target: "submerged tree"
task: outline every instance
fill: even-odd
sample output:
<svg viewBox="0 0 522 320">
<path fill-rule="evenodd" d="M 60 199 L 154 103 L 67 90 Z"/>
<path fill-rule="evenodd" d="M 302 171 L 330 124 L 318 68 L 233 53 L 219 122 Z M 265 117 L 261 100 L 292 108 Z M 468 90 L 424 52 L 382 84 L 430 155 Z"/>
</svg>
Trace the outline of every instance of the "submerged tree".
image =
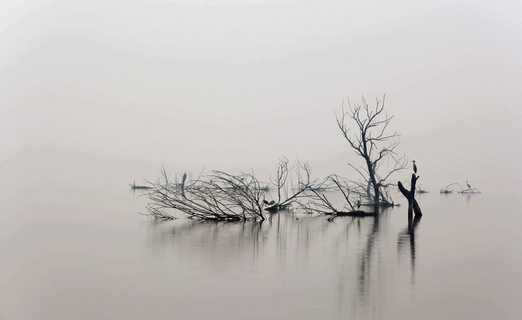
<svg viewBox="0 0 522 320">
<path fill-rule="evenodd" d="M 376 100 L 375 106 L 370 106 L 363 97 L 361 104 L 353 104 L 348 101 L 347 109 L 343 103 L 341 111 L 337 118 L 337 125 L 344 138 L 348 143 L 349 147 L 363 160 L 362 166 L 357 166 L 351 163 L 348 164 L 361 176 L 362 180 L 358 182 L 359 189 L 363 189 L 371 204 L 375 206 L 390 206 L 394 204 L 385 188 L 393 184 L 387 182 L 390 177 L 396 172 L 405 168 L 406 164 L 405 159 L 397 156 L 396 151 L 399 145 L 399 135 L 395 132 L 389 132 L 389 127 L 393 117 L 384 113 L 385 103 L 385 95 L 383 98 Z"/>
</svg>

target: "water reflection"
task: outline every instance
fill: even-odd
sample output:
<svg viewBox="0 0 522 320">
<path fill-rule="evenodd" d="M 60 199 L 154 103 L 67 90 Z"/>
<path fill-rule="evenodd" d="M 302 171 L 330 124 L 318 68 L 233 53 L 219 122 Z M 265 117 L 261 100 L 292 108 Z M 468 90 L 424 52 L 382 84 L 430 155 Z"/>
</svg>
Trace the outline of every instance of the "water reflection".
<svg viewBox="0 0 522 320">
<path fill-rule="evenodd" d="M 387 290 L 395 286 L 389 282 L 394 280 L 393 274 L 398 269 L 393 248 L 397 243 L 399 255 L 408 245 L 412 266 L 411 272 L 414 273 L 415 253 L 415 231 L 420 219 L 412 221 L 410 227 L 402 231 L 393 232 L 392 210 L 386 210 L 378 216 L 362 218 L 342 217 L 330 223 L 325 216 L 310 216 L 288 212 L 276 213 L 264 222 L 250 223 L 209 223 L 178 221 L 171 223 L 151 223 L 150 243 L 153 247 L 174 249 L 177 259 L 186 261 L 195 260 L 219 270 L 222 265 L 244 265 L 265 275 L 264 281 L 273 281 L 275 285 L 284 278 L 296 278 L 299 283 L 308 290 L 321 291 L 321 295 L 330 296 L 339 316 L 354 315 L 359 316 L 365 313 L 373 312 L 369 306 L 382 299 Z M 317 287 L 311 287 L 319 278 L 323 282 Z M 393 236 L 399 232 L 399 242 L 393 242 Z"/>
<path fill-rule="evenodd" d="M 398 251 L 399 257 L 404 250 L 407 250 L 409 254 L 410 263 L 411 283 L 414 284 L 415 282 L 415 270 L 416 250 L 415 241 L 416 233 L 416 229 L 420 222 L 422 216 L 418 215 L 412 218 L 408 216 L 408 226 L 404 230 L 399 233 L 397 244 Z"/>
<path fill-rule="evenodd" d="M 371 272 L 370 274 L 373 257 L 374 257 L 373 252 L 375 248 L 375 244 L 378 238 L 379 233 L 380 229 L 380 216 L 376 216 L 371 218 L 372 221 L 370 231 L 367 237 L 366 241 L 366 245 L 364 246 L 359 258 L 358 286 L 358 295 L 363 301 L 367 298 L 367 294 L 370 288 Z"/>
</svg>

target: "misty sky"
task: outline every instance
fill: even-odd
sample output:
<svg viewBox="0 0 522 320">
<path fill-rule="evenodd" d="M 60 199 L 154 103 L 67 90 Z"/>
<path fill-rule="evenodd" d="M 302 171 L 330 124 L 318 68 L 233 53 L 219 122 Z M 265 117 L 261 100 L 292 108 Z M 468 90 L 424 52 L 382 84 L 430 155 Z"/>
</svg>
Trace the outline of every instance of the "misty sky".
<svg viewBox="0 0 522 320">
<path fill-rule="evenodd" d="M 335 128 L 335 113 L 346 96 L 356 100 L 363 94 L 371 100 L 386 92 L 389 112 L 395 115 L 394 128 L 402 133 L 402 152 L 419 162 L 434 188 L 445 182 L 470 178 L 482 184 L 506 178 L 513 182 L 521 182 L 520 132 L 522 117 L 522 1 L 479 2 L 475 1 L 280 1 L 271 0 L 157 1 L 31 1 L 15 0 L 0 4 L 0 141 L 2 148 L 0 159 L 4 164 L 49 150 L 86 153 L 109 158 L 147 163 L 156 168 L 165 165 L 174 170 L 212 168 L 267 171 L 281 155 L 310 162 L 319 174 L 337 171 L 346 176 L 352 172 L 344 164 L 351 157 Z"/>
</svg>

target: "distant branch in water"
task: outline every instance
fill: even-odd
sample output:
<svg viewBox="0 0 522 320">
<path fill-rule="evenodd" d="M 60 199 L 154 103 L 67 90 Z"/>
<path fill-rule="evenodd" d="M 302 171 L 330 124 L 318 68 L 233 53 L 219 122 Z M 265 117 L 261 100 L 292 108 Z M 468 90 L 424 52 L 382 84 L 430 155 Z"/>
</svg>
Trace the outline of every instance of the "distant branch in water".
<svg viewBox="0 0 522 320">
<path fill-rule="evenodd" d="M 466 187 L 468 187 L 458 192 L 464 194 L 480 193 L 480 190 L 474 187 L 473 188 L 469 182 L 470 181 L 466 181 Z"/>
<path fill-rule="evenodd" d="M 462 186 L 463 185 L 457 182 L 456 182 L 449 184 L 441 189 L 440 192 L 442 194 L 449 194 L 455 192 L 463 194 L 470 194 L 481 193 L 481 192 L 478 188 L 472 187 L 468 181 L 466 181 L 466 188 Z M 457 188 L 459 189 L 461 190 L 457 190 Z"/>
<path fill-rule="evenodd" d="M 460 187 L 458 188 L 462 189 L 462 186 L 457 182 L 453 182 L 455 183 L 451 183 L 442 188 L 440 191 L 441 194 L 449 194 L 454 192 L 455 191 L 455 187 Z"/>
</svg>

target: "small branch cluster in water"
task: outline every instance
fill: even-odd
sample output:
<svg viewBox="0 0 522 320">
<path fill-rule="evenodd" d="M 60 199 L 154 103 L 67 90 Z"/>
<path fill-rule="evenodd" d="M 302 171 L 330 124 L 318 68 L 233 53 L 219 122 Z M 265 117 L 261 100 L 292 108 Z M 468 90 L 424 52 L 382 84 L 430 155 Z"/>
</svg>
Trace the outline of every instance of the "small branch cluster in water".
<svg viewBox="0 0 522 320">
<path fill-rule="evenodd" d="M 466 187 L 463 187 L 460 183 L 456 182 L 454 183 L 448 184 L 447 186 L 443 187 L 440 191 L 441 194 L 450 194 L 456 192 L 456 193 L 467 194 L 472 194 L 481 193 L 481 191 L 477 188 L 471 186 L 469 182 L 466 182 Z"/>
</svg>

